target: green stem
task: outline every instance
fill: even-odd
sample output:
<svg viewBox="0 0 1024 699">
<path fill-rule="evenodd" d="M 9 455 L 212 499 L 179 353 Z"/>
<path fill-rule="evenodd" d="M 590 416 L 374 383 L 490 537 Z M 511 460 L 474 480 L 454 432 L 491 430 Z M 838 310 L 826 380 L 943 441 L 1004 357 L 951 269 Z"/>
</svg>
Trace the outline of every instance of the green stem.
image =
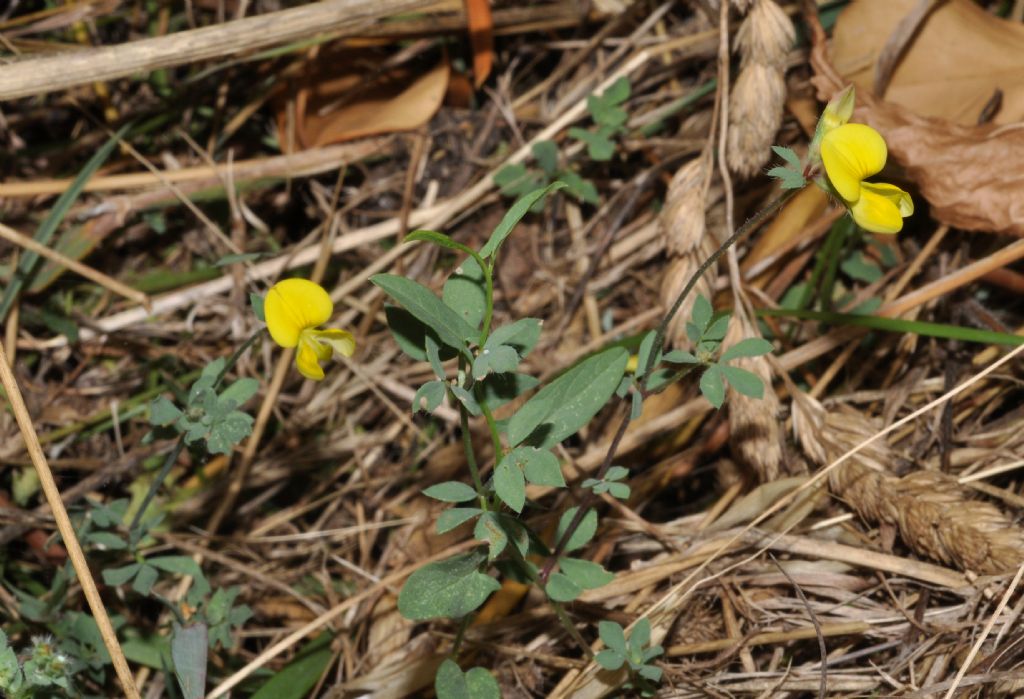
<svg viewBox="0 0 1024 699">
<path fill-rule="evenodd" d="M 459 402 L 460 423 L 465 454 L 467 462 L 475 488 L 479 497 L 481 509 L 488 511 L 489 507 L 480 475 L 473 448 L 468 417 L 468 410 Z"/>
<path fill-rule="evenodd" d="M 595 656 L 590 646 L 575 627 L 561 603 L 555 601 L 548 598 L 560 622 L 570 635 L 591 659 Z"/>
<path fill-rule="evenodd" d="M 456 657 L 457 658 L 460 647 L 473 616 L 472 614 L 466 614 L 461 620 L 449 655 L 452 660 L 457 662 Z"/>
<path fill-rule="evenodd" d="M 494 450 L 495 465 L 499 462 L 504 455 L 504 452 L 495 418 L 486 401 L 482 399 L 482 391 L 476 391 L 477 396 L 477 401 L 486 420 L 490 433 Z M 481 385 L 478 382 L 477 386 Z"/>
<path fill-rule="evenodd" d="M 495 253 L 487 263 L 482 266 L 482 270 L 485 276 L 485 311 L 479 345 L 482 349 L 489 335 L 493 314 L 493 268 L 497 253 Z"/>
</svg>

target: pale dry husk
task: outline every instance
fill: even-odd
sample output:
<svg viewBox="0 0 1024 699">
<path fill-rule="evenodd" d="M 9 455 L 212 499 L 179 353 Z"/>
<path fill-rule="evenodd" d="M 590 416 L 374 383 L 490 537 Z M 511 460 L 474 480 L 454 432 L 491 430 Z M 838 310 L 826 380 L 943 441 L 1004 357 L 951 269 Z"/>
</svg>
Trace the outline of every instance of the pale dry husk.
<svg viewBox="0 0 1024 699">
<path fill-rule="evenodd" d="M 735 360 L 732 365 L 752 372 L 760 378 L 765 388 L 763 398 L 754 398 L 743 394 L 730 387 L 728 394 L 730 429 L 729 445 L 733 456 L 737 461 L 753 470 L 760 483 L 777 480 L 784 463 L 782 447 L 783 437 L 779 420 L 780 402 L 772 389 L 773 373 L 764 356 Z M 745 338 L 760 337 L 759 329 L 741 312 L 736 312 L 723 343 L 723 350 Z"/>
<path fill-rule="evenodd" d="M 755 0 L 737 35 L 737 47 L 741 57 L 741 69 L 729 98 L 729 123 L 727 155 L 730 168 L 742 177 L 749 177 L 760 171 L 767 163 L 771 155 L 770 148 L 781 125 L 786 94 L 784 75 L 786 57 L 795 37 L 795 30 L 787 14 L 771 0 Z"/>
<path fill-rule="evenodd" d="M 949 475 L 935 471 L 918 471 L 902 477 L 892 475 L 889 468 L 897 458 L 884 440 L 878 440 L 842 462 L 828 474 L 831 492 L 871 523 L 895 527 L 904 543 L 918 554 L 962 569 L 984 574 L 1005 573 L 1016 569 L 1024 558 L 1024 535 L 994 504 L 971 498 L 971 492 Z M 798 393 L 793 403 L 794 424 L 801 445 L 812 461 L 824 467 L 878 432 L 881 427 L 875 421 L 844 405 L 828 412 L 813 398 Z"/>
<path fill-rule="evenodd" d="M 703 261 L 714 252 L 716 245 L 710 236 L 706 235 L 705 209 L 708 199 L 707 183 L 710 166 L 709 159 L 705 154 L 683 165 L 673 177 L 666 194 L 666 201 L 658 222 L 669 258 L 661 284 L 660 295 L 663 308 L 671 308 L 679 294 Z M 690 317 L 694 301 L 699 294 L 711 299 L 711 273 L 705 273 L 698 280 L 668 327 L 667 336 L 672 347 L 682 347 L 688 344 L 685 332 L 685 323 Z"/>
</svg>

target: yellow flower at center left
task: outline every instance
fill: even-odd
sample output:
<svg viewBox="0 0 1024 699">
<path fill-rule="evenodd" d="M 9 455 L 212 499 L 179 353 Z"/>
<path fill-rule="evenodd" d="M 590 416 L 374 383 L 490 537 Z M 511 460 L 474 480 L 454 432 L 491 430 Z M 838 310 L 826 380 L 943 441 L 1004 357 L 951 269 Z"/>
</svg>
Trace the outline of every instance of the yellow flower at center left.
<svg viewBox="0 0 1024 699">
<path fill-rule="evenodd" d="M 322 329 L 318 327 L 329 320 L 333 312 L 333 305 L 327 292 L 316 283 L 303 279 L 294 278 L 280 281 L 271 288 L 264 301 L 265 320 L 272 338 L 280 347 L 291 348 L 297 347 L 296 365 L 300 373 L 307 378 L 318 381 L 324 379 L 324 372 L 319 362 L 329 360 L 334 352 L 347 357 L 355 352 L 355 340 L 351 333 L 336 329 Z"/>
</svg>

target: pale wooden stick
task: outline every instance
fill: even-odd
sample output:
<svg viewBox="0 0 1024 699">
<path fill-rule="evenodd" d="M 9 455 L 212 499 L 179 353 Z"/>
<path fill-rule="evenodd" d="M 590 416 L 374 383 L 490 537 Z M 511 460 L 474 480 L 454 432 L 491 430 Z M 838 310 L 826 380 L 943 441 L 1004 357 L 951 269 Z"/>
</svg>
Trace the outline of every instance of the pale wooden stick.
<svg viewBox="0 0 1024 699">
<path fill-rule="evenodd" d="M 29 455 L 38 475 L 44 493 L 74 568 L 126 696 L 130 699 L 139 699 L 139 694 L 128 665 L 106 611 L 44 454 L 5 352 L 0 344 L 0 378 L 26 446 Z"/>
<path fill-rule="evenodd" d="M 147 295 L 124 284 L 113 278 L 75 260 L 70 258 L 55 250 L 39 243 L 34 239 L 0 223 L 0 238 L 4 238 L 10 242 L 50 260 L 86 278 L 116 294 L 149 308 L 150 302 Z"/>
<path fill-rule="evenodd" d="M 16 61 L 0 67 L 0 101 L 52 92 L 94 82 L 102 82 L 200 61 L 223 58 L 245 52 L 250 52 L 335 31 L 363 26 L 378 18 L 407 11 L 458 7 L 462 3 L 434 0 L 327 0 L 225 23 L 127 43 Z"/>
</svg>

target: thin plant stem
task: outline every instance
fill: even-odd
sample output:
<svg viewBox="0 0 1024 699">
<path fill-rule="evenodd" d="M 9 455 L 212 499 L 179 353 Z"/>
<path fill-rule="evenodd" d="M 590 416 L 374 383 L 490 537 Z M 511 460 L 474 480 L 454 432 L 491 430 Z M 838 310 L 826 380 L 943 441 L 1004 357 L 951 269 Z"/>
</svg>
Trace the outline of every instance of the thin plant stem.
<svg viewBox="0 0 1024 699">
<path fill-rule="evenodd" d="M 549 598 L 549 601 L 563 627 L 567 630 L 570 635 L 592 660 L 595 656 L 592 649 L 576 628 L 569 617 L 562 604 Z"/>
<path fill-rule="evenodd" d="M 42 449 L 23 398 L 3 347 L 0 342 L 0 380 L 6 393 L 28 453 L 39 478 L 41 486 L 85 596 L 126 697 L 136 699 L 140 696 L 133 677 L 103 603 L 83 552 Z"/>
<path fill-rule="evenodd" d="M 466 632 L 473 618 L 474 614 L 466 614 L 460 621 L 456 635 L 454 639 L 452 648 L 449 654 L 453 661 L 456 659 Z"/>
<path fill-rule="evenodd" d="M 499 432 L 495 419 L 491 410 L 478 391 L 478 401 L 488 426 L 493 444 L 495 464 L 499 462 L 504 454 Z"/>
<path fill-rule="evenodd" d="M 473 448 L 468 416 L 468 412 L 465 407 L 459 403 L 460 423 L 465 454 L 467 462 L 475 488 L 479 497 L 481 509 L 486 511 L 489 509 Z"/>
<path fill-rule="evenodd" d="M 493 268 L 497 255 L 496 251 L 487 264 L 481 264 L 479 256 L 475 257 L 485 276 L 485 311 L 479 343 L 481 349 L 488 338 L 493 315 Z"/>
</svg>

